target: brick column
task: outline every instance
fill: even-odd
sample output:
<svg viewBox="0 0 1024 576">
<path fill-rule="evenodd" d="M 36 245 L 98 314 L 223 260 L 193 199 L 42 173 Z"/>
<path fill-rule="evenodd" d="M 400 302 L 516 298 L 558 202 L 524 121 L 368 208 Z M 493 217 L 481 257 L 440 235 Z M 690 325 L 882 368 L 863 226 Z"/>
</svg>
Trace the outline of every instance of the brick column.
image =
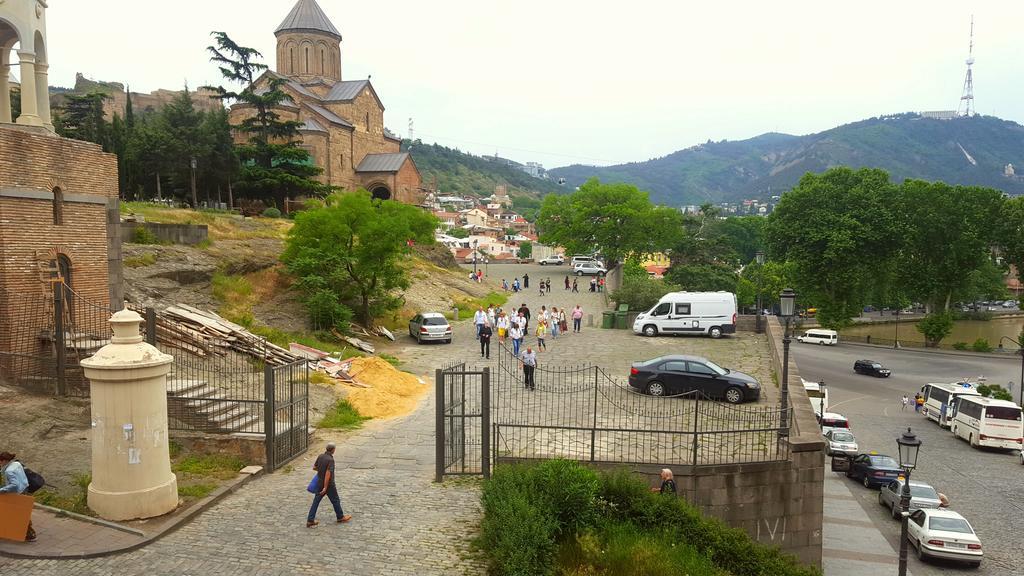
<svg viewBox="0 0 1024 576">
<path fill-rule="evenodd" d="M 38 104 L 35 79 L 35 55 L 31 52 L 19 51 L 20 62 L 21 94 L 21 113 L 17 120 L 18 124 L 41 126 L 43 123 L 38 114 Z"/>
</svg>

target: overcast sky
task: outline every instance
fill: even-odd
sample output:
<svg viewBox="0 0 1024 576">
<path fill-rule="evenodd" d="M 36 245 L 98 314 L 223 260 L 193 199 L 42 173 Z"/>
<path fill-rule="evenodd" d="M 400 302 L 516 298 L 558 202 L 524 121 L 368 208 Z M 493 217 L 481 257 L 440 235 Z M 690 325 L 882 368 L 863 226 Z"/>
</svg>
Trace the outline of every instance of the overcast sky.
<svg viewBox="0 0 1024 576">
<path fill-rule="evenodd" d="M 414 119 L 416 137 L 480 154 L 495 153 L 521 161 L 541 161 L 547 168 L 573 163 L 605 164 L 647 160 L 710 139 L 745 139 L 771 130 L 801 135 L 888 112 L 956 109 L 962 88 L 971 14 L 975 14 L 975 92 L 978 111 L 1017 121 L 1024 121 L 1024 83 L 1022 77 L 1024 2 L 872 1 L 850 2 L 800 2 L 539 0 L 489 1 L 481 0 L 385 1 L 318 0 L 342 34 L 342 74 L 345 79 L 371 78 L 385 105 L 385 123 L 393 132 L 407 136 L 409 117 Z M 274 66 L 274 30 L 295 2 L 287 0 L 49 0 L 50 84 L 71 86 L 78 71 L 91 78 L 128 83 L 135 92 L 221 82 L 204 52 L 211 30 L 223 30 L 239 43 L 258 48 Z"/>
</svg>

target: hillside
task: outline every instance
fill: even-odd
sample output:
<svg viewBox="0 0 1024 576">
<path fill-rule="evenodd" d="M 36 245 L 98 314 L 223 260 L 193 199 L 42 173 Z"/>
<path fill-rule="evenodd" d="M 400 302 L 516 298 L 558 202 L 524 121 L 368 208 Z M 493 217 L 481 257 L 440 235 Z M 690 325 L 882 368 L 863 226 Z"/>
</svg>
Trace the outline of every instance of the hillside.
<svg viewBox="0 0 1024 576">
<path fill-rule="evenodd" d="M 909 113 L 865 120 L 804 136 L 770 133 L 740 141 L 710 142 L 647 161 L 604 167 L 575 165 L 549 170 L 553 178 L 563 177 L 572 188 L 595 176 L 602 180 L 630 182 L 651 193 L 652 201 L 673 205 L 698 204 L 705 202 L 734 202 L 747 198 L 766 198 L 792 187 L 807 171 L 818 172 L 834 166 L 875 167 L 887 170 L 895 181 L 911 178 L 943 181 L 954 184 L 989 186 L 1013 194 L 1024 194 L 1024 178 L 1004 176 L 1005 165 L 1012 164 L 1024 173 L 1024 126 L 993 117 L 978 117 L 936 120 Z"/>
</svg>

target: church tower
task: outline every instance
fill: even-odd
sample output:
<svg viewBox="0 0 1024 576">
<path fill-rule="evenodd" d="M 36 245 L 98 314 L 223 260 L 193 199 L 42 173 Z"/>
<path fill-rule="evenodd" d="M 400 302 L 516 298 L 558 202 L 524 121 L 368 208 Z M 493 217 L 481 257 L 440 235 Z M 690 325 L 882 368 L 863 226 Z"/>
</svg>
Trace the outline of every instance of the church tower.
<svg viewBox="0 0 1024 576">
<path fill-rule="evenodd" d="M 341 62 L 340 45 L 342 37 L 315 0 L 298 0 L 294 7 L 275 31 L 277 39 L 277 72 L 304 83 L 321 80 L 331 85 L 341 80 Z"/>
</svg>

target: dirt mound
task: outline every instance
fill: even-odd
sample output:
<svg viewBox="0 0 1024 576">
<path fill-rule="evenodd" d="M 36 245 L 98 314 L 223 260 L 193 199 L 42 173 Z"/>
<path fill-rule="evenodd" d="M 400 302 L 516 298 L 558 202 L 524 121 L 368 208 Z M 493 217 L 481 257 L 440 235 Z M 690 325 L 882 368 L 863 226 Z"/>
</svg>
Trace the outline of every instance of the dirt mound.
<svg viewBox="0 0 1024 576">
<path fill-rule="evenodd" d="M 413 249 L 414 254 L 427 261 L 439 267 L 454 270 L 458 270 L 459 266 L 450 250 L 445 246 L 440 244 L 426 245 L 421 245 L 417 244 Z"/>
<path fill-rule="evenodd" d="M 386 361 L 376 357 L 354 358 L 349 373 L 357 382 L 370 386 L 369 388 L 353 388 L 349 391 L 347 399 L 360 414 L 374 418 L 390 418 L 409 414 L 415 409 L 420 399 L 427 391 L 427 385 L 421 382 L 419 378 L 413 375 L 399 370 Z"/>
</svg>

